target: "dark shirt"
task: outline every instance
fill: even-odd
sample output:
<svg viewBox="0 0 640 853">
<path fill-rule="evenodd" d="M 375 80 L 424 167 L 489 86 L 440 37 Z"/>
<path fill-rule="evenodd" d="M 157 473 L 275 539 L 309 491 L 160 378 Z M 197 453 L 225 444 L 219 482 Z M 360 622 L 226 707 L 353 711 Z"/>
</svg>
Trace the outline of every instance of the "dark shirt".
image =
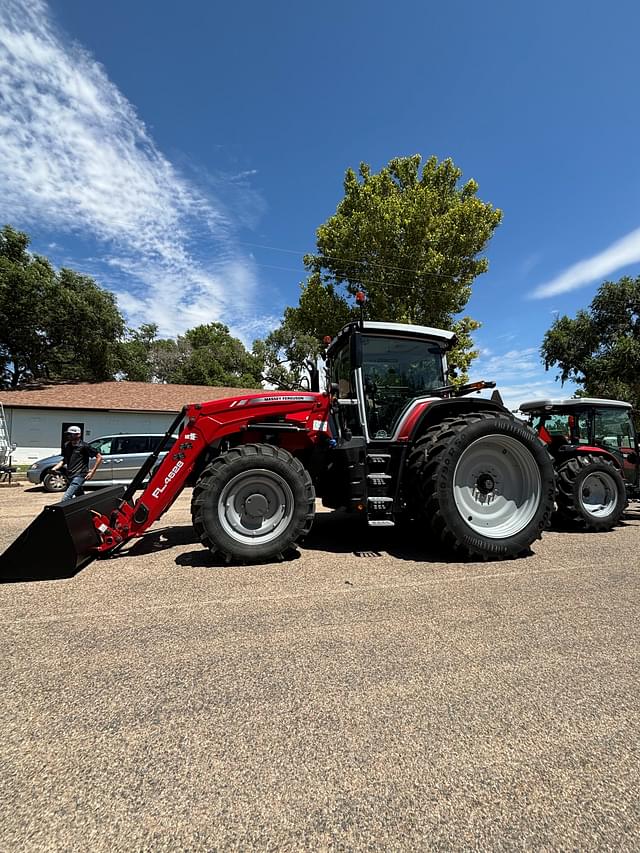
<svg viewBox="0 0 640 853">
<path fill-rule="evenodd" d="M 64 445 L 63 454 L 64 464 L 69 475 L 72 476 L 80 474 L 86 476 L 89 470 L 89 459 L 97 457 L 98 452 L 87 444 L 81 441 L 76 446 L 70 441 Z"/>
</svg>

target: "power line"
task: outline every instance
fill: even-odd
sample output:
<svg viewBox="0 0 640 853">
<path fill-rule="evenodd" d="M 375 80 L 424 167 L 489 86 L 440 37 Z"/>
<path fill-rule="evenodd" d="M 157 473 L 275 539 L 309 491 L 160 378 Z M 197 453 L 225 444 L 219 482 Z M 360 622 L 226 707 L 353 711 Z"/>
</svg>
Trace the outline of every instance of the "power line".
<svg viewBox="0 0 640 853">
<path fill-rule="evenodd" d="M 327 256 L 333 261 L 350 265 L 355 266 L 359 264 L 363 264 L 393 271 L 407 272 L 412 273 L 417 275 L 421 274 L 420 270 L 413 268 L 408 268 L 371 261 L 361 256 L 355 259 L 348 259 L 331 256 Z M 267 250 L 276 251 L 284 253 L 298 255 L 315 254 L 312 252 L 307 252 L 299 250 L 294 250 L 243 241 L 237 241 L 239 244 Z M 452 276 L 442 273 L 430 273 L 428 274 L 435 277 L 449 278 Z M 256 261 L 256 265 L 263 266 L 268 266 L 263 264 L 258 264 Z M 278 269 L 287 269 L 279 267 L 272 267 Z M 383 282 L 372 282 L 375 283 L 385 283 Z"/>
<path fill-rule="evenodd" d="M 293 268 L 276 265 L 265 264 L 254 261 L 255 266 L 276 270 L 292 272 L 299 274 L 303 274 L 308 271 L 303 268 Z M 376 284 L 391 288 L 406 289 L 406 285 L 399 284 L 386 281 L 367 279 L 358 279 L 358 284 Z M 451 275 L 435 273 L 424 273 L 425 276 L 452 279 Z M 429 288 L 434 289 L 445 290 L 443 286 L 432 285 Z M 354 283 L 352 286 L 356 286 Z"/>
<path fill-rule="evenodd" d="M 406 285 L 399 284 L 386 281 L 367 279 L 358 279 L 357 284 L 375 284 L 382 285 L 389 288 L 407 289 Z M 300 273 L 306 271 L 299 268 L 291 268 L 254 262 L 256 266 L 271 269 Z M 445 278 L 453 278 L 449 275 L 433 273 L 427 273 L 424 275 Z M 430 289 L 445 290 L 444 286 L 434 285 L 430 285 Z M 354 282 L 351 286 L 357 286 Z"/>
</svg>

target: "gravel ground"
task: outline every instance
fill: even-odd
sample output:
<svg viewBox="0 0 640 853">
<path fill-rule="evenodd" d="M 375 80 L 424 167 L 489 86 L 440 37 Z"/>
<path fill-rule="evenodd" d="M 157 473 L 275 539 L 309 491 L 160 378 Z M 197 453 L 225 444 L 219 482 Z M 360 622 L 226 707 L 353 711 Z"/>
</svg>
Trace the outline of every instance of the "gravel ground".
<svg viewBox="0 0 640 853">
<path fill-rule="evenodd" d="M 502 563 L 455 563 L 419 550 L 398 532 L 370 535 L 339 514 L 321 513 L 297 560 L 255 567 L 221 567 L 194 541 L 186 491 L 154 531 L 113 560 L 95 562 L 70 580 L 0 585 L 1 619 L 0 850 L 242 850 L 587 849 L 636 850 L 640 849 L 639 572 L 640 512 L 630 511 L 623 525 L 608 534 L 547 533 L 528 558 Z M 45 505 L 58 499 L 31 488 L 0 486 L 0 551 Z"/>
</svg>

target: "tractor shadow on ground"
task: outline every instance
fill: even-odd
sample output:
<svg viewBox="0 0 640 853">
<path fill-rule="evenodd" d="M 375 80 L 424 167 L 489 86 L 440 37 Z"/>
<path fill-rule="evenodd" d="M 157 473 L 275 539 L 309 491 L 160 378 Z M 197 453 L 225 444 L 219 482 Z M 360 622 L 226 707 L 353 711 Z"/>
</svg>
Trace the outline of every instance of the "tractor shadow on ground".
<svg viewBox="0 0 640 853">
<path fill-rule="evenodd" d="M 634 527 L 640 520 L 640 500 L 633 500 L 625 510 L 620 523 L 623 526 L 627 526 L 632 522 Z"/>
<path fill-rule="evenodd" d="M 363 519 L 340 511 L 316 514 L 312 529 L 301 544 L 302 551 L 310 551 L 349 555 L 370 559 L 387 555 L 394 558 L 414 562 L 453 563 L 472 563 L 485 561 L 457 556 L 424 542 L 418 525 L 408 524 L 392 528 L 368 528 Z M 177 554 L 175 561 L 177 565 L 193 568 L 214 569 L 229 565 L 224 559 L 219 559 L 201 546 L 191 527 L 163 529 L 159 538 L 148 535 L 133 548 L 127 551 L 127 555 L 135 556 L 154 553 L 178 545 L 197 543 L 196 549 Z M 270 558 L 266 563 L 290 563 L 300 558 L 302 553 L 296 548 L 291 548 L 278 558 Z M 249 568 L 260 563 L 249 562 L 245 564 L 234 561 L 231 565 L 245 565 Z"/>
<path fill-rule="evenodd" d="M 588 530 L 578 524 L 573 524 L 558 515 L 553 517 L 549 532 L 553 533 L 572 534 L 578 534 L 582 536 L 597 537 L 614 534 L 616 530 L 621 527 L 637 526 L 640 521 L 640 501 L 632 501 L 625 510 L 619 522 L 611 528 L 606 530 Z"/>
<path fill-rule="evenodd" d="M 227 561 L 222 558 L 218 558 L 200 544 L 192 525 L 177 527 L 169 527 L 151 531 L 136 541 L 134 545 L 117 553 L 116 557 L 132 557 L 136 558 L 148 556 L 177 547 L 188 545 L 193 545 L 195 549 L 179 553 L 175 559 L 176 565 L 197 568 L 213 569 L 228 566 Z M 300 553 L 295 549 L 289 549 L 282 557 L 281 562 L 289 562 L 300 558 Z M 271 558 L 270 563 L 278 561 Z"/>
<path fill-rule="evenodd" d="M 135 557 L 146 556 L 179 546 L 200 544 L 195 531 L 191 525 L 176 527 L 166 527 L 152 530 L 136 540 L 132 546 L 118 552 L 118 556 Z"/>
<path fill-rule="evenodd" d="M 454 563 L 481 563 L 494 562 L 452 554 L 441 548 L 436 543 L 425 541 L 424 528 L 417 524 L 408 523 L 392 528 L 369 528 L 362 518 L 339 511 L 317 513 L 312 529 L 301 544 L 302 550 L 351 555 L 370 559 L 387 555 L 394 558 L 413 562 Z M 129 547 L 119 552 L 116 557 L 142 557 L 152 555 L 173 548 L 193 545 L 194 547 L 175 556 L 176 565 L 203 569 L 223 568 L 229 564 L 223 559 L 219 559 L 201 545 L 193 528 L 188 526 L 167 527 L 149 532 Z M 293 548 L 282 554 L 280 560 L 272 558 L 267 563 L 281 562 L 288 563 L 297 560 L 301 555 L 297 549 Z M 521 556 L 529 556 L 534 552 L 530 550 Z"/>
<path fill-rule="evenodd" d="M 373 558 L 387 555 L 397 559 L 414 562 L 451 564 L 456 563 L 478 563 L 485 564 L 494 561 L 452 554 L 437 543 L 429 540 L 425 537 L 424 525 L 411 522 L 404 522 L 392 528 L 369 528 L 363 518 L 341 511 L 317 514 L 311 531 L 301 546 L 306 550 L 321 551 L 367 558 Z M 533 552 L 529 549 L 521 557 L 530 556 Z"/>
</svg>

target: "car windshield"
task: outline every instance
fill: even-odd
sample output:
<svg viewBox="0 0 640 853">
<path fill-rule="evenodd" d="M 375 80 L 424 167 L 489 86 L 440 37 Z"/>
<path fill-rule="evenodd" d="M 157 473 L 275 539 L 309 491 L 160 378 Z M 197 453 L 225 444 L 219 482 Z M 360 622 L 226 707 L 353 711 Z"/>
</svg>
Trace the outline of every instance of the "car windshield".
<svg viewBox="0 0 640 853">
<path fill-rule="evenodd" d="M 408 401 L 444 385 L 443 357 L 441 348 L 432 342 L 418 339 L 363 335 L 363 374 L 369 431 L 373 437 L 385 438 L 392 434 L 399 415 Z"/>
</svg>

